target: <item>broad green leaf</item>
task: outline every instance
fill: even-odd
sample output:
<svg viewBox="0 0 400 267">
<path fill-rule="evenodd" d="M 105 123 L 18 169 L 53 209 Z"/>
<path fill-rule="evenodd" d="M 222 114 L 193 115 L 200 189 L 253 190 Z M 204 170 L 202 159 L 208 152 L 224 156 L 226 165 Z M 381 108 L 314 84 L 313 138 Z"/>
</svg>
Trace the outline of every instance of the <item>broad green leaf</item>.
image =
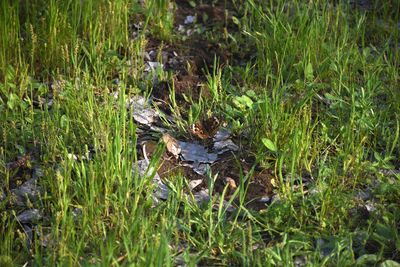
<svg viewBox="0 0 400 267">
<path fill-rule="evenodd" d="M 251 108 L 253 106 L 253 102 L 251 98 L 245 95 L 242 95 L 240 98 L 241 102 L 247 106 L 247 107 Z"/>
<path fill-rule="evenodd" d="M 392 260 L 387 260 L 383 262 L 378 266 L 381 267 L 400 267 L 400 263 L 397 262 Z"/>
<path fill-rule="evenodd" d="M 15 94 L 11 93 L 8 98 L 7 105 L 9 109 L 13 110 L 18 103 L 19 101 L 18 96 Z"/>
<path fill-rule="evenodd" d="M 373 254 L 367 254 L 360 256 L 356 261 L 356 266 L 367 266 L 376 264 L 379 260 L 379 257 L 377 255 Z"/>
<path fill-rule="evenodd" d="M 314 79 L 313 68 L 312 64 L 309 62 L 306 67 L 305 70 L 305 77 L 307 81 L 310 81 Z"/>
<path fill-rule="evenodd" d="M 265 146 L 270 150 L 274 152 L 278 151 L 277 150 L 276 145 L 275 146 L 274 142 L 267 138 L 262 138 L 262 141 Z"/>
<path fill-rule="evenodd" d="M 66 115 L 62 115 L 60 119 L 60 124 L 61 128 L 65 130 L 67 133 L 69 129 L 69 120 L 67 116 Z"/>
<path fill-rule="evenodd" d="M 232 20 L 234 24 L 239 25 L 240 25 L 240 22 L 238 18 L 234 16 L 232 16 Z"/>
</svg>

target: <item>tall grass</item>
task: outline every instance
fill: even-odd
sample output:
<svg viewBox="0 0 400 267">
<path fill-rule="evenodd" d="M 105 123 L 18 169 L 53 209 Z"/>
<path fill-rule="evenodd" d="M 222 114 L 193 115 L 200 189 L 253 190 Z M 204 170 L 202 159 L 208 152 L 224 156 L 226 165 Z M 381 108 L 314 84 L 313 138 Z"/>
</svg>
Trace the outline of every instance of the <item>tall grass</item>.
<svg viewBox="0 0 400 267">
<path fill-rule="evenodd" d="M 151 86 L 141 82 L 144 46 L 149 37 L 173 43 L 176 6 L 172 1 L 150 0 L 142 5 L 133 1 L 34 0 L 30 1 L 0 1 L 0 187 L 6 194 L 21 174 L 7 167 L 7 163 L 32 151 L 35 159 L 24 172 L 30 173 L 39 167 L 43 173 L 39 180 L 42 191 L 40 200 L 27 206 L 41 210 L 44 218 L 34 229 L 34 237 L 28 247 L 26 231 L 15 219 L 23 208 L 8 205 L 9 198 L 0 202 L 0 265 L 64 265 L 69 266 L 104 265 L 174 265 L 182 261 L 190 265 L 200 265 L 291 266 L 303 257 L 311 265 L 345 266 L 359 262 L 363 254 L 375 254 L 373 265 L 388 259 L 398 260 L 398 229 L 400 192 L 398 174 L 393 174 L 399 166 L 400 94 L 398 90 L 399 77 L 398 26 L 398 0 L 379 6 L 376 1 L 374 11 L 356 10 L 344 3 L 330 4 L 323 1 L 233 1 L 240 10 L 236 21 L 239 32 L 229 32 L 239 47 L 256 55 L 243 66 L 217 66 L 205 75 L 212 99 L 202 98 L 190 108 L 189 123 L 181 122 L 186 111 L 177 105 L 173 88 L 170 96 L 171 106 L 182 130 L 207 109 L 220 114 L 230 124 L 245 157 L 252 156 L 257 160 L 250 172 L 241 174 L 239 189 L 232 194 L 239 199 L 237 212 L 231 214 L 222 204 L 228 188 L 221 195 L 213 194 L 217 173 L 207 176 L 211 201 L 203 205 L 196 205 L 188 191 L 188 178 L 177 174 L 165 181 L 170 189 L 169 199 L 155 206 L 152 196 L 154 172 L 140 178 L 133 170 L 138 162 L 136 125 L 125 106 L 127 98 L 141 91 L 151 91 Z M 269 168 L 275 192 L 279 197 L 265 211 L 257 212 L 246 209 L 245 194 L 256 168 Z M 359 207 L 353 195 L 364 188 L 372 188 L 377 210 L 364 219 L 353 218 L 349 211 Z M 143 29 L 136 38 L 132 38 L 132 20 L 144 19 Z M 152 169 L 158 168 L 164 148 L 161 144 L 150 162 Z M 166 77 L 172 77 L 172 73 L 160 73 Z M 112 95 L 118 90 L 118 100 Z"/>
</svg>

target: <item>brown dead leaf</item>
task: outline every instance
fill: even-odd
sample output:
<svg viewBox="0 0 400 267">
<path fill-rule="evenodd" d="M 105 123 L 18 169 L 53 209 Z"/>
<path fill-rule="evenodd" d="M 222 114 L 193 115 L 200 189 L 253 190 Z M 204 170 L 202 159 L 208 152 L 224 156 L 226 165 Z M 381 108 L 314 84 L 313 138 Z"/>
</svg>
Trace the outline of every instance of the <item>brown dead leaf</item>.
<svg viewBox="0 0 400 267">
<path fill-rule="evenodd" d="M 175 158 L 178 158 L 180 153 L 181 153 L 181 149 L 179 144 L 177 140 L 169 134 L 167 133 L 165 133 L 162 137 L 162 139 L 166 146 L 168 152 L 175 156 Z"/>
</svg>

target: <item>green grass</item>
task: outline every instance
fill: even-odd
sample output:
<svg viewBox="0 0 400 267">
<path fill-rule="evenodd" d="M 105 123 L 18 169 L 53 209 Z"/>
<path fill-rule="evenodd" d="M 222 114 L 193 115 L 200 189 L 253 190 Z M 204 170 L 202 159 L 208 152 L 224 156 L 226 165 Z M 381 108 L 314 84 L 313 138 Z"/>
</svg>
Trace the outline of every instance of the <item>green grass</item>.
<svg viewBox="0 0 400 267">
<path fill-rule="evenodd" d="M 142 5 L 130 0 L 3 1 L 0 6 L 0 192 L 8 194 L 21 172 L 8 168 L 6 164 L 35 150 L 35 159 L 22 173 L 30 173 L 39 166 L 43 173 L 39 180 L 42 191 L 39 200 L 29 205 L 42 211 L 44 218 L 35 227 L 35 236 L 29 250 L 26 245 L 27 238 L 16 217 L 23 209 L 10 205 L 8 197 L 0 202 L 0 265 L 19 266 L 27 262 L 37 265 L 86 266 L 175 265 L 178 260 L 190 265 L 294 266 L 296 260 L 305 259 L 307 266 L 374 266 L 388 260 L 400 261 L 400 160 L 400 99 L 399 0 L 372 2 L 372 10 L 355 9 L 343 1 L 332 4 L 321 1 L 240 0 L 232 1 L 238 10 L 235 30 L 228 28 L 227 39 L 218 31 L 208 32 L 210 40 L 219 40 L 223 48 L 239 54 L 246 51 L 253 55 L 243 65 L 225 64 L 205 72 L 211 97 L 191 101 L 189 111 L 176 105 L 174 89 L 170 94 L 170 107 L 178 125 L 178 135 L 201 114 L 212 111 L 225 119 L 240 138 L 241 153 L 255 157 L 257 165 L 274 172 L 275 193 L 281 198 L 259 213 L 245 208 L 246 187 L 253 175 L 244 175 L 236 193 L 241 202 L 236 213 L 229 213 L 219 204 L 224 196 L 213 194 L 210 202 L 199 207 L 184 195 L 188 187 L 186 177 L 179 175 L 169 178 L 170 194 L 168 200 L 153 208 L 151 173 L 144 180 L 131 173 L 138 159 L 136 124 L 125 107 L 125 101 L 130 96 L 150 93 L 152 84 L 142 78 L 144 63 L 141 55 L 149 38 L 157 37 L 168 44 L 181 39 L 172 26 L 177 8 L 173 1 L 151 0 Z M 363 217 L 356 193 L 368 188 L 373 192 L 376 210 Z M 294 190 L 295 177 L 310 176 L 309 194 L 300 181 L 300 190 Z M 132 38 L 132 23 L 143 22 L 143 30 L 137 38 Z M 164 149 L 161 144 L 150 165 L 157 167 Z M 35 104 L 51 97 L 53 101 L 51 108 Z M 172 74 L 159 72 L 159 80 L 171 80 Z M 210 192 L 218 174 L 213 173 L 208 179 Z M 46 248 L 40 244 L 42 236 L 48 236 L 50 240 Z M 72 154 L 82 158 L 90 154 L 90 159 L 72 160 Z M 112 94 L 118 87 L 120 91 L 117 101 Z"/>
</svg>

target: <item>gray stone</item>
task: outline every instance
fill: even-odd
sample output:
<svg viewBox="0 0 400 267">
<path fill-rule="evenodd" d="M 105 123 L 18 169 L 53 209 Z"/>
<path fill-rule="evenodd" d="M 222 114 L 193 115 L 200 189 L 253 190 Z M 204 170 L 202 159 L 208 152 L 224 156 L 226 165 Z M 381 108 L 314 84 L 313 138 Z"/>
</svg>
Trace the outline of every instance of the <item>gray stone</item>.
<svg viewBox="0 0 400 267">
<path fill-rule="evenodd" d="M 31 210 L 26 210 L 17 216 L 17 220 L 21 223 L 23 224 L 30 223 L 36 223 L 40 220 L 42 219 L 42 213 L 37 209 L 29 209 Z"/>
</svg>

